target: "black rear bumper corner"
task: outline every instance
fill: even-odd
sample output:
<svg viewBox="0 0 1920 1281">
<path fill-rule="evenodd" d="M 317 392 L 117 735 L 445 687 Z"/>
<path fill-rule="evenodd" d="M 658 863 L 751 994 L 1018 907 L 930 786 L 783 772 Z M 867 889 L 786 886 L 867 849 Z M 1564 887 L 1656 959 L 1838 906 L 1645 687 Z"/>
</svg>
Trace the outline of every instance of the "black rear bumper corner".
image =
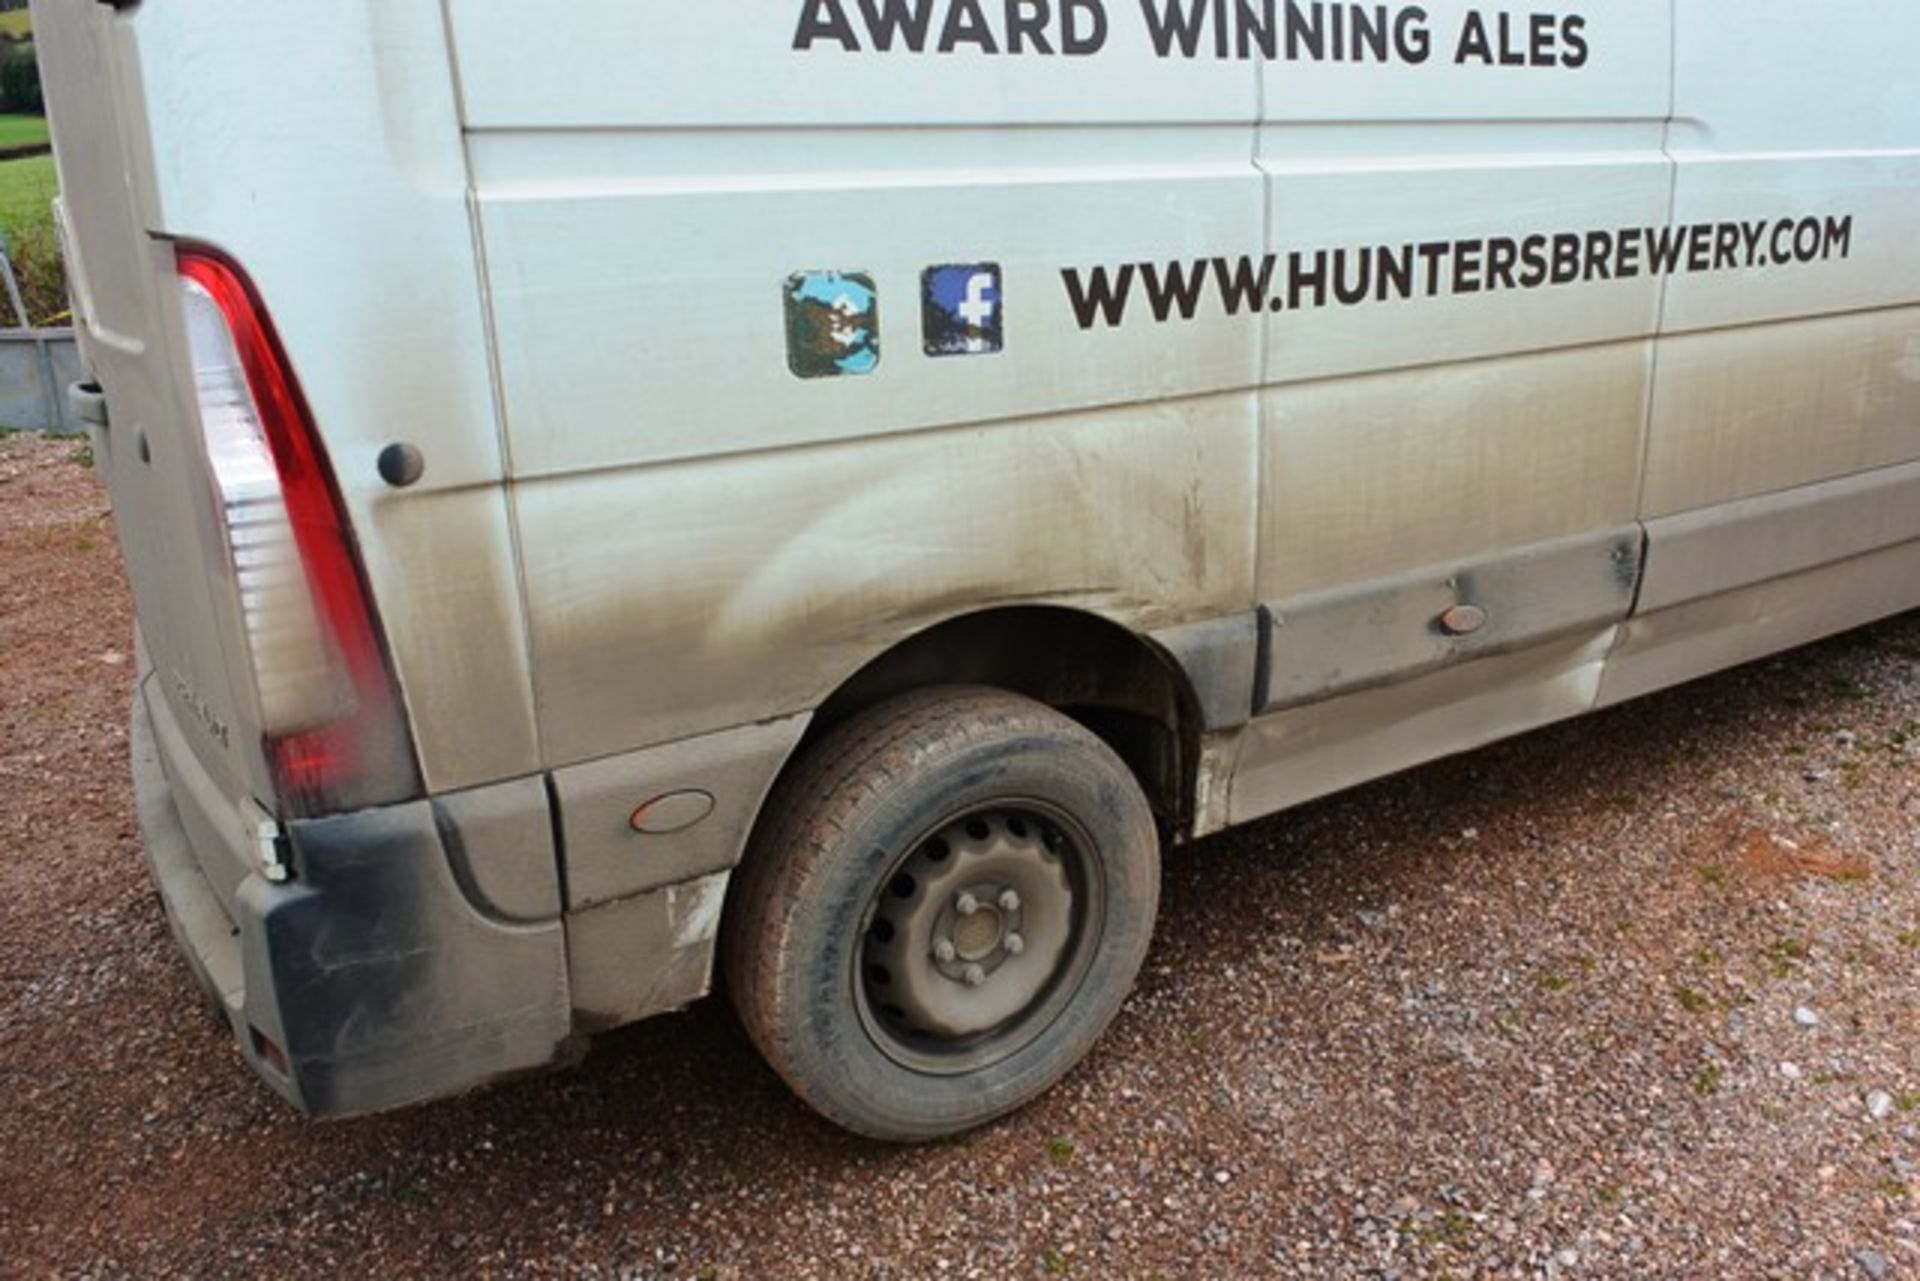
<svg viewBox="0 0 1920 1281">
<path fill-rule="evenodd" d="M 501 916 L 461 875 L 489 853 L 469 847 L 475 838 L 528 826 L 492 824 L 462 832 L 449 816 L 460 811 L 425 800 L 289 826 L 295 879 L 276 885 L 257 873 L 244 878 L 230 912 L 212 892 L 174 805 L 144 699 L 135 696 L 133 741 L 134 773 L 145 848 L 171 927 L 195 974 L 226 1018 L 244 1057 L 275 1090 L 311 1116 L 336 1117 L 374 1112 L 443 1096 L 556 1062 L 568 1052 L 571 1017 L 563 925 L 555 919 L 523 920 Z M 524 862 L 522 850 L 502 854 Z"/>
</svg>

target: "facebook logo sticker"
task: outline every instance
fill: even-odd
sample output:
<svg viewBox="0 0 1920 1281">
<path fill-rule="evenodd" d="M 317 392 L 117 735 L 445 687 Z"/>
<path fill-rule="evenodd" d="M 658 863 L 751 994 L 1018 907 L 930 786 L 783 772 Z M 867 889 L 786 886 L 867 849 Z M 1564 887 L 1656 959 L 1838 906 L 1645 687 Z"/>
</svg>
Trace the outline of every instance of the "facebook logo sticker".
<svg viewBox="0 0 1920 1281">
<path fill-rule="evenodd" d="M 923 313 L 925 354 L 932 356 L 995 354 L 1003 348 L 1003 300 L 1000 265 L 994 263 L 935 266 L 923 271 Z"/>
</svg>

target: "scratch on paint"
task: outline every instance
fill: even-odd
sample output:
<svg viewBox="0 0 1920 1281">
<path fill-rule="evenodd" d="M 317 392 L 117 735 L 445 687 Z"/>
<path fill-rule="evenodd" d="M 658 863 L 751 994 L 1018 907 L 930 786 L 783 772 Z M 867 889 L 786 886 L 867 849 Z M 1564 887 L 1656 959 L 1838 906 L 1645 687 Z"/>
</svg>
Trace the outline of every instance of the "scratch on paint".
<svg viewBox="0 0 1920 1281">
<path fill-rule="evenodd" d="M 684 948 L 710 940 L 717 932 L 730 874 L 723 872 L 668 888 L 668 909 L 676 948 Z"/>
</svg>

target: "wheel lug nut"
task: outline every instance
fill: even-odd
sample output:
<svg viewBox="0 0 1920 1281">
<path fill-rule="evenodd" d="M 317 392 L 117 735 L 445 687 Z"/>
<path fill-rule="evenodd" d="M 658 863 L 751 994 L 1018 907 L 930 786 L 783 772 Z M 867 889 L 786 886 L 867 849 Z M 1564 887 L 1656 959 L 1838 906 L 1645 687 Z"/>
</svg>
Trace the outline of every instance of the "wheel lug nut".
<svg viewBox="0 0 1920 1281">
<path fill-rule="evenodd" d="M 955 960 L 957 954 L 955 946 L 951 940 L 943 938 L 936 941 L 933 948 L 935 959 L 942 963 L 950 963 Z"/>
<path fill-rule="evenodd" d="M 979 986 L 984 983 L 986 976 L 984 969 L 978 964 L 970 964 L 964 969 L 962 977 L 968 986 Z"/>
<path fill-rule="evenodd" d="M 1020 897 L 1016 891 L 1010 888 L 1000 894 L 998 901 L 1002 910 L 1010 913 L 1018 911 L 1021 905 Z"/>
<path fill-rule="evenodd" d="M 980 909 L 981 905 L 976 897 L 972 893 L 964 892 L 958 896 L 955 905 L 957 913 L 964 917 L 974 916 Z"/>
<path fill-rule="evenodd" d="M 1023 953 L 1025 945 L 1023 937 L 1016 933 L 1009 933 L 1003 941 L 1003 947 L 1009 955 L 1018 956 Z"/>
</svg>

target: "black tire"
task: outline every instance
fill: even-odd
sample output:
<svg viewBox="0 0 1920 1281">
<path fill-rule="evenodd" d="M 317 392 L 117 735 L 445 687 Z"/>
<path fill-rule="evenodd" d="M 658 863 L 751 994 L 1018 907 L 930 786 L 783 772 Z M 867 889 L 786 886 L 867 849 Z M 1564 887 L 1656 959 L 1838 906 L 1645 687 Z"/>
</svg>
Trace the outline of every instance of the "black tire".
<svg viewBox="0 0 1920 1281">
<path fill-rule="evenodd" d="M 770 798 L 730 897 L 723 942 L 728 983 L 742 1022 L 761 1053 L 802 1099 L 844 1128 L 885 1141 L 921 1141 L 964 1131 L 1015 1110 L 1049 1088 L 1087 1053 L 1123 1004 L 1146 953 L 1158 902 L 1158 837 L 1149 804 L 1123 761 L 1087 729 L 1043 704 L 992 688 L 952 687 L 919 691 L 884 703 L 831 730 L 790 769 Z M 1056 903 L 1067 914 L 1038 961 L 1022 961 L 1017 895 L 1005 915 L 988 905 L 1002 939 L 989 963 L 1007 967 L 984 980 L 970 964 L 965 982 L 1017 1001 L 1040 983 L 1020 1014 L 966 1034 L 931 1035 L 884 1001 L 870 961 L 888 891 L 898 891 L 908 859 L 948 858 L 940 838 L 958 823 L 973 832 L 994 831 L 994 867 L 1027 868 L 1011 859 L 1039 859 L 1033 919 Z M 927 879 L 924 904 L 909 902 L 915 931 L 971 894 L 938 898 Z M 916 979 L 915 993 L 965 1004 L 939 985 L 957 966 L 950 939 L 941 945 L 948 973 Z"/>
</svg>

